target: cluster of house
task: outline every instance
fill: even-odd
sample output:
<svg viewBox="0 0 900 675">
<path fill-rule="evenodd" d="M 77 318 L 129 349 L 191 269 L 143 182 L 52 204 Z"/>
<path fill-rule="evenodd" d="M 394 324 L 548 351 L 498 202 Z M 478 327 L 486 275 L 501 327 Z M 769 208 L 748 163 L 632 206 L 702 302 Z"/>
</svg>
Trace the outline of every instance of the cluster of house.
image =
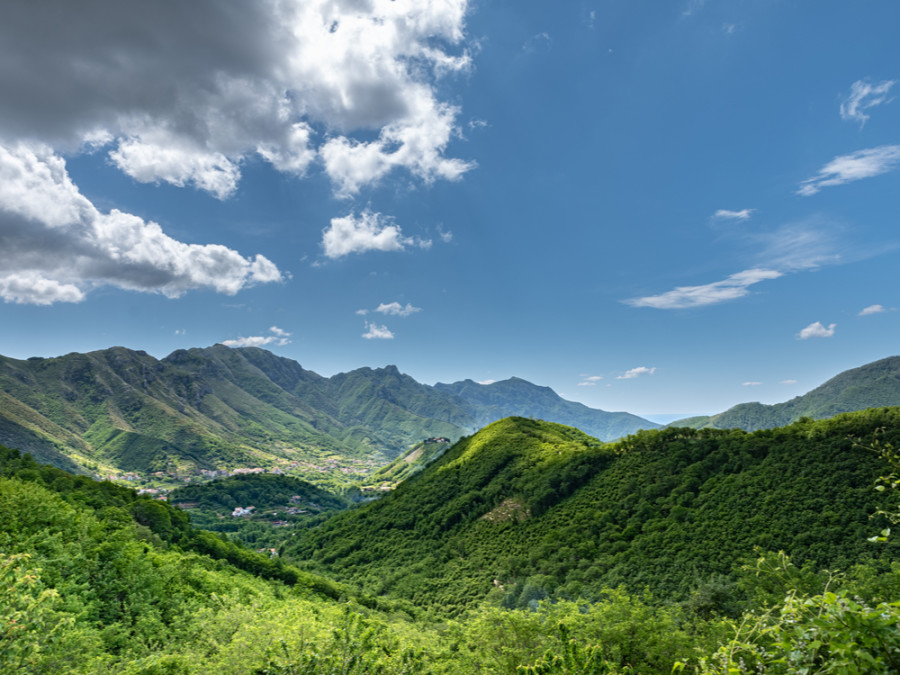
<svg viewBox="0 0 900 675">
<path fill-rule="evenodd" d="M 450 439 L 445 437 L 432 437 L 430 438 L 424 439 L 424 443 L 451 443 Z"/>
</svg>

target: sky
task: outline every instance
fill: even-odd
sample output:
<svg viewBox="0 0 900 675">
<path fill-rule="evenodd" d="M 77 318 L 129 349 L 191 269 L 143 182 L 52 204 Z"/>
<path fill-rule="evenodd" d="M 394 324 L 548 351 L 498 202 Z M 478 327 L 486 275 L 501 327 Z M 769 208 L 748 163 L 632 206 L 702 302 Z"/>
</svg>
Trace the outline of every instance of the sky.
<svg viewBox="0 0 900 675">
<path fill-rule="evenodd" d="M 668 0 L 544 1 L 528 0 L 265 0 L 249 3 L 112 0 L 12 0 L 0 4 L 0 354 L 14 358 L 47 357 L 120 345 L 162 357 L 179 348 L 260 345 L 323 375 L 391 364 L 423 383 L 523 378 L 593 407 L 660 419 L 720 411 L 743 401 L 781 402 L 804 393 L 844 370 L 900 353 L 900 231 L 900 4 L 891 0 Z"/>
</svg>

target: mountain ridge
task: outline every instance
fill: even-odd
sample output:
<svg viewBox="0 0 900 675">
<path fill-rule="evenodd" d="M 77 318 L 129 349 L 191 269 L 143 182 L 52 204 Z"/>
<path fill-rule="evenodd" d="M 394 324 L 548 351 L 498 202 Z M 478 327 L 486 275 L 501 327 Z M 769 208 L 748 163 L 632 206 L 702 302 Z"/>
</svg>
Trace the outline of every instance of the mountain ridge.
<svg viewBox="0 0 900 675">
<path fill-rule="evenodd" d="M 48 358 L 20 360 L 0 356 L 0 441 L 68 470 L 163 472 L 174 475 L 224 467 L 252 466 L 283 467 L 297 461 L 311 461 L 333 473 L 356 473 L 390 461 L 423 439 L 433 437 L 458 438 L 510 413 L 573 422 L 573 410 L 578 410 L 580 422 L 605 439 L 658 425 L 631 415 L 624 423 L 619 415 L 564 401 L 553 390 L 520 380 L 491 389 L 491 410 L 477 400 L 477 389 L 466 397 L 445 388 L 420 383 L 393 365 L 375 369 L 365 367 L 325 378 L 292 360 L 255 347 L 232 348 L 219 344 L 209 347 L 177 350 L 161 359 L 125 346 Z M 607 417 L 613 421 L 605 425 L 598 421 Z"/>
<path fill-rule="evenodd" d="M 807 393 L 778 404 L 764 404 L 757 402 L 741 403 L 715 415 L 690 417 L 673 422 L 667 426 L 682 426 L 694 428 L 738 428 L 748 431 L 784 426 L 804 417 L 823 419 L 842 413 L 869 408 L 900 405 L 900 356 L 892 356 L 843 371 Z"/>
</svg>

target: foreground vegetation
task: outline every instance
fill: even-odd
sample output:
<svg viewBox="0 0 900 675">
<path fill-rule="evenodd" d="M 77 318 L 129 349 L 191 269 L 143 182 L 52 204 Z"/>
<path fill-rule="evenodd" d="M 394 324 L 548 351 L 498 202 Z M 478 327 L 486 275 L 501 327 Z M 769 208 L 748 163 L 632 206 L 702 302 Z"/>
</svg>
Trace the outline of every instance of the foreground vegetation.
<svg viewBox="0 0 900 675">
<path fill-rule="evenodd" d="M 896 443 L 900 434 L 900 409 L 888 408 L 854 413 L 816 422 L 806 419 L 788 427 L 764 431 L 668 429 L 641 433 L 614 444 L 603 444 L 572 428 L 520 418 L 504 419 L 459 442 L 425 471 L 409 479 L 383 499 L 343 513 L 291 540 L 284 553 L 306 568 L 361 586 L 369 594 L 404 598 L 440 617 L 459 615 L 487 599 L 512 608 L 529 608 L 542 599 L 599 600 L 607 588 L 621 587 L 681 602 L 698 593 L 708 597 L 715 612 L 730 612 L 745 599 L 733 576 L 735 568 L 752 557 L 755 549 L 787 552 L 792 558 L 817 568 L 844 569 L 864 561 L 883 566 L 898 556 L 895 542 L 874 548 L 867 538 L 888 524 L 877 513 L 891 497 L 872 488 L 885 467 L 882 459 L 852 439 L 870 439 L 879 428 L 884 442 Z"/>
<path fill-rule="evenodd" d="M 180 510 L 125 489 L 38 464 L 14 450 L 0 449 L 0 672 L 47 673 L 528 673 L 888 673 L 900 671 L 900 569 L 888 525 L 897 511 L 889 462 L 900 462 L 892 446 L 900 410 L 863 412 L 824 423 L 805 422 L 767 435 L 707 432 L 641 434 L 614 446 L 603 445 L 572 429 L 524 420 L 504 421 L 461 443 L 386 499 L 347 512 L 310 531 L 310 539 L 329 547 L 363 541 L 353 522 L 362 517 L 381 546 L 358 561 L 360 574 L 332 547 L 309 566 L 338 569 L 344 582 L 337 583 L 194 528 Z M 503 562 L 513 574 L 544 570 L 509 584 L 507 577 L 483 591 L 475 567 L 462 568 L 466 555 L 483 564 L 487 553 L 520 541 L 525 549 L 558 531 L 557 551 L 507 548 Z M 457 563 L 447 564 L 440 549 L 427 559 L 439 572 L 406 568 L 412 546 L 406 537 L 391 537 L 381 517 L 397 515 L 396 531 L 414 530 L 432 548 L 446 536 Z M 433 474 L 456 490 L 456 505 L 440 491 L 405 526 L 399 505 L 421 498 Z M 376 595 L 370 586 L 382 558 L 416 580 L 406 587 L 401 576 Z M 575 595 L 575 575 L 602 562 L 612 568 L 619 583 L 585 582 Z M 636 513 L 642 521 L 617 548 L 602 538 L 603 528 L 625 526 Z M 754 550 L 761 529 L 789 554 Z M 604 490 L 623 503 L 622 511 L 596 510 Z M 677 566 L 648 591 L 661 559 Z M 709 527 L 717 517 L 722 523 L 704 539 L 686 525 Z M 848 435 L 875 445 L 881 454 L 854 445 Z M 698 482 L 690 500 L 683 498 L 687 477 Z M 738 527 L 758 512 L 768 520 Z M 697 560 L 711 555 L 710 568 L 696 568 Z M 640 468 L 642 481 L 630 486 L 629 476 Z M 561 521 L 583 511 L 567 530 Z M 766 478 L 770 493 L 753 488 Z M 537 573 L 550 580 L 539 587 Z M 452 571 L 470 569 L 468 578 Z"/>
</svg>

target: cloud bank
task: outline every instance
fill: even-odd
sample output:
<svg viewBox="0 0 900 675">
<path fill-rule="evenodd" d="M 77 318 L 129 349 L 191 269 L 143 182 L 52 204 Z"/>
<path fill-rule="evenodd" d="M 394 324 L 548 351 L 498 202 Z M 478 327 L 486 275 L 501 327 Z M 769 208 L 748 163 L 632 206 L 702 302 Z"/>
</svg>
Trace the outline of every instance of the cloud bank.
<svg viewBox="0 0 900 675">
<path fill-rule="evenodd" d="M 371 0 L 262 0 L 258 2 L 106 0 L 44 0 L 0 4 L 0 240 L 6 253 L 0 272 L 0 296 L 6 301 L 43 304 L 81 301 L 92 287 L 102 285 L 161 293 L 173 297 L 200 287 L 233 294 L 247 285 L 283 279 L 282 273 L 263 256 L 247 258 L 221 245 L 186 245 L 164 234 L 158 225 L 117 210 L 102 213 L 82 195 L 66 173 L 64 156 L 103 151 L 111 164 L 136 181 L 193 188 L 225 200 L 238 190 L 244 165 L 264 161 L 278 171 L 301 178 L 313 169 L 324 171 L 339 196 L 347 197 L 399 170 L 426 182 L 458 179 L 475 165 L 445 153 L 457 134 L 458 108 L 437 94 L 442 78 L 469 70 L 472 62 L 463 42 L 468 0 L 386 2 Z M 395 225 L 369 232 L 350 221 L 343 238 L 334 233 L 325 254 L 336 256 L 370 248 L 389 250 L 428 243 L 401 237 Z"/>
<path fill-rule="evenodd" d="M 12 148 L 0 146 L 0 249 L 4 254 L 0 259 L 0 298 L 8 302 L 48 305 L 58 302 L 80 302 L 93 287 L 104 286 L 163 294 L 175 298 L 190 290 L 204 288 L 231 295 L 250 285 L 283 280 L 284 276 L 272 262 L 260 255 L 248 259 L 221 245 L 184 244 L 167 236 L 157 224 L 115 209 L 103 214 L 81 193 L 68 176 L 64 161 L 47 146 L 33 147 L 21 144 Z"/>
<path fill-rule="evenodd" d="M 74 152 L 83 144 L 108 146 L 111 162 L 138 181 L 190 185 L 224 199 L 237 188 L 241 162 L 258 157 L 283 172 L 300 175 L 319 161 L 339 192 L 349 195 L 400 167 L 426 181 L 459 178 L 472 164 L 443 155 L 456 130 L 457 108 L 438 99 L 436 84 L 446 74 L 468 70 L 472 61 L 462 46 L 467 0 L 380 2 L 361 0 L 291 0 L 232 3 L 208 0 L 146 2 L 142 0 L 44 0 L 39 3 L 5 3 L 0 13 L 0 141 L 29 139 Z"/>
</svg>

